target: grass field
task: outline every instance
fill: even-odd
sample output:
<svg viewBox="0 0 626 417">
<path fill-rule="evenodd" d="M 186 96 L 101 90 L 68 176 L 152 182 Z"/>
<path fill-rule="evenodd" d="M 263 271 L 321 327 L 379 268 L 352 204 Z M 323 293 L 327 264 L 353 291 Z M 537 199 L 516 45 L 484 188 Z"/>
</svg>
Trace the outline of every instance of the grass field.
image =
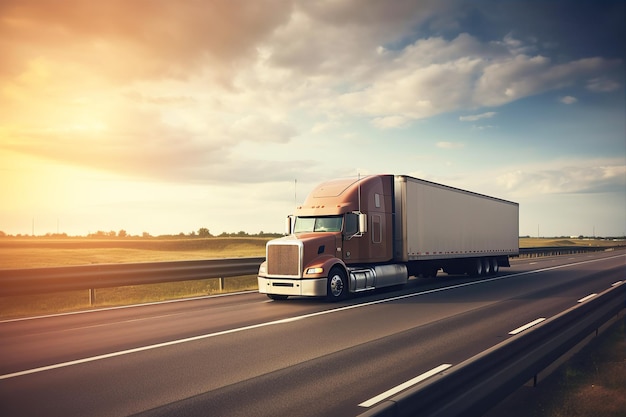
<svg viewBox="0 0 626 417">
<path fill-rule="evenodd" d="M 213 259 L 217 258 L 260 257 L 265 255 L 265 245 L 269 238 L 243 237 L 245 238 L 229 237 L 225 238 L 165 239 L 100 239 L 78 238 L 57 239 L 39 238 L 8 238 L 0 239 L 0 269 L 29 268 L 112 263 L 156 262 L 165 261 Z"/>
<path fill-rule="evenodd" d="M 77 265 L 192 260 L 265 256 L 265 245 L 269 238 L 244 237 L 169 239 L 150 238 L 146 239 L 121 238 L 103 239 L 77 238 L 56 239 L 46 238 L 19 238 L 10 237 L 0 239 L 0 269 L 15 269 Z M 89 291 L 79 291 L 31 296 L 9 297 L 0 297 L 0 319 L 62 312 L 93 308 L 142 303 L 246 290 L 255 290 L 257 285 L 256 276 L 225 279 L 225 289 L 220 290 L 218 279 L 100 289 L 95 291 L 95 300 L 91 299 Z M 619 242 L 598 240 L 521 238 L 519 247 L 558 246 L 609 246 Z"/>
<path fill-rule="evenodd" d="M 172 261 L 246 257 L 261 257 L 265 255 L 265 245 L 269 238 L 237 237 L 228 238 L 164 239 L 99 239 L 78 238 L 58 239 L 36 238 L 8 238 L 0 239 L 0 269 L 14 269 L 96 264 Z M 203 296 L 222 293 L 257 289 L 256 276 L 226 278 L 224 288 L 220 289 L 218 279 L 196 280 L 192 281 L 98 289 L 91 294 L 87 290 L 38 295 L 10 297 L 0 297 L 0 319 L 74 311 L 85 309 L 153 302 L 181 298 Z M 90 297 L 95 295 L 95 300 Z"/>
</svg>

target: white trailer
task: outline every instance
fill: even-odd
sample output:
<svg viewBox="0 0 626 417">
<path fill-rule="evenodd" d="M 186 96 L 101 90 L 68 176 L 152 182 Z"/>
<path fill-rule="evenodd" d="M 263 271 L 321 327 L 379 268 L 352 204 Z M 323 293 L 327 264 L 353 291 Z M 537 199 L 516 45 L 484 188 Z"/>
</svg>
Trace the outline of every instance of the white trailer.
<svg viewBox="0 0 626 417">
<path fill-rule="evenodd" d="M 468 272 L 473 275 L 481 275 L 496 272 L 499 266 L 508 266 L 508 256 L 519 254 L 518 241 L 519 205 L 516 203 L 407 176 L 395 176 L 394 196 L 395 206 L 394 257 L 396 261 L 414 263 L 411 261 L 432 261 L 428 263 L 421 263 L 422 267 L 420 272 L 429 275 L 436 273 L 435 267 L 454 273 Z"/>
</svg>

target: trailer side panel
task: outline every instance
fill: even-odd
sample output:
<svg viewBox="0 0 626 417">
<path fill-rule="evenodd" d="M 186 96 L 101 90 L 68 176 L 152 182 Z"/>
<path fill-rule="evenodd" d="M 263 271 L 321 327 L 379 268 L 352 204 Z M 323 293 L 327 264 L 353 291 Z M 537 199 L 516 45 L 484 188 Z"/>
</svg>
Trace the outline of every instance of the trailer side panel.
<svg viewBox="0 0 626 417">
<path fill-rule="evenodd" d="M 406 176 L 396 176 L 395 181 L 396 225 L 395 223 L 396 238 L 394 248 L 394 257 L 400 261 L 464 258 L 472 257 L 510 255 L 519 253 L 518 244 L 519 205 L 515 203 Z"/>
</svg>

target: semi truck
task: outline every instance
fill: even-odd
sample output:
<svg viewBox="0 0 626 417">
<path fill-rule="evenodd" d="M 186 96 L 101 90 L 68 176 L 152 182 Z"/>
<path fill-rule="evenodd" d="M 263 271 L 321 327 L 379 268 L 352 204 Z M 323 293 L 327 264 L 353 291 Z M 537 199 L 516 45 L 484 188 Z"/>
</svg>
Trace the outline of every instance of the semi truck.
<svg viewBox="0 0 626 417">
<path fill-rule="evenodd" d="M 325 297 L 330 301 L 342 300 L 349 294 L 391 286 L 402 286 L 411 277 L 435 277 L 440 269 L 449 274 L 467 274 L 473 277 L 479 277 L 497 274 L 500 268 L 510 266 L 509 256 L 519 254 L 519 204 L 513 202 L 468 191 L 404 175 L 372 175 L 363 177 L 328 181 L 317 186 L 286 220 L 286 236 L 266 242 L 266 260 L 259 266 L 258 279 L 259 292 L 274 300 L 283 300 L 291 296 Z"/>
</svg>

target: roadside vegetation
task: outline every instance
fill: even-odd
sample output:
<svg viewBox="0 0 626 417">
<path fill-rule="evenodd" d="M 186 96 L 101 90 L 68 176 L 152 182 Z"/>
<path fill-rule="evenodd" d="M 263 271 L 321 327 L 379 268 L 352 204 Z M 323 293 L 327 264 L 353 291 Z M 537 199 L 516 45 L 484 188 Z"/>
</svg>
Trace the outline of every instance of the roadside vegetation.
<svg viewBox="0 0 626 417">
<path fill-rule="evenodd" d="M 153 237 L 146 233 L 142 236 L 129 236 L 124 231 L 107 233 L 99 232 L 86 237 L 71 237 L 60 235 L 32 236 L 8 236 L 0 231 L 0 270 L 98 264 L 175 261 L 247 257 L 264 257 L 266 241 L 282 235 L 262 232 L 254 236 L 243 232 L 214 236 L 204 227 L 187 235 L 163 236 Z M 0 319 L 46 314 L 185 298 L 256 289 L 258 284 L 255 276 L 224 279 L 222 288 L 218 279 L 211 279 L 182 282 L 99 289 L 93 292 L 81 291 L 18 297 L 0 297 Z M 587 238 L 551 238 L 543 239 L 524 237 L 520 239 L 520 247 L 557 246 L 603 246 L 626 245 L 626 240 Z"/>
</svg>

